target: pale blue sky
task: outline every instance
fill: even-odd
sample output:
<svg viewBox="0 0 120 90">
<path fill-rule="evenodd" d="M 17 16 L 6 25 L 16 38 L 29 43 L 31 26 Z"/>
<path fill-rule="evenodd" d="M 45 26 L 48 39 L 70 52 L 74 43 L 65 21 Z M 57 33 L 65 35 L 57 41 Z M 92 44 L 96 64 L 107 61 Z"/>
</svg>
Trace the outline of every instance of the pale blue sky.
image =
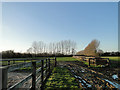
<svg viewBox="0 0 120 90">
<path fill-rule="evenodd" d="M 71 2 L 60 2 L 62 3 L 48 2 L 45 3 L 41 2 L 22 2 L 24 3 L 20 2 L 17 3 L 13 2 L 5 3 L 5 1 L 2 5 L 2 29 L 2 46 L 1 50 L 6 50 L 11 49 L 15 51 L 21 51 L 23 52 L 30 47 L 33 41 L 44 41 L 45 43 L 61 41 L 62 40 L 68 40 L 68 39 L 76 41 L 77 45 L 77 51 L 84 49 L 93 39 L 97 39 L 101 42 L 100 47 L 103 51 L 118 51 L 118 3 L 116 2 L 102 2 L 97 3 L 93 2 L 81 2 L 77 3 Z"/>
</svg>

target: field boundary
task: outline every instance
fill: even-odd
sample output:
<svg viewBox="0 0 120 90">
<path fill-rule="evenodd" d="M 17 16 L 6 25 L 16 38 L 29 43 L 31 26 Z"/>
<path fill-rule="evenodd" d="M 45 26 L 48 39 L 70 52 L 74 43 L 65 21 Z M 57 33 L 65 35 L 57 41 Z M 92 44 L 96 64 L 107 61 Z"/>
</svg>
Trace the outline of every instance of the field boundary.
<svg viewBox="0 0 120 90">
<path fill-rule="evenodd" d="M 38 61 L 32 61 L 32 60 L 36 60 L 34 59 L 31 59 L 31 60 L 31 62 L 26 63 L 28 62 L 26 62 L 18 64 L 5 66 L 1 67 L 0 68 L 1 72 L 2 70 L 2 90 L 5 89 L 9 90 L 13 90 L 13 89 L 21 87 L 23 84 L 32 78 L 32 87 L 31 85 L 30 89 L 35 90 L 36 88 L 36 82 L 37 84 L 39 80 L 40 82 L 40 87 L 42 90 L 45 81 L 50 74 L 52 69 L 54 68 L 52 67 L 56 67 L 56 62 L 57 64 L 56 57 L 53 58 L 47 58 L 42 60 L 38 59 L 37 60 Z M 8 76 L 8 72 L 10 72 L 21 68 L 23 67 L 32 67 L 31 70 L 32 70 L 31 74 L 30 74 L 25 78 L 19 82 L 8 88 L 7 85 Z M 40 63 L 41 65 L 41 67 L 37 69 L 36 68 L 36 64 L 37 64 Z M 39 72 L 40 74 L 36 79 L 36 77 L 38 74 Z"/>
</svg>

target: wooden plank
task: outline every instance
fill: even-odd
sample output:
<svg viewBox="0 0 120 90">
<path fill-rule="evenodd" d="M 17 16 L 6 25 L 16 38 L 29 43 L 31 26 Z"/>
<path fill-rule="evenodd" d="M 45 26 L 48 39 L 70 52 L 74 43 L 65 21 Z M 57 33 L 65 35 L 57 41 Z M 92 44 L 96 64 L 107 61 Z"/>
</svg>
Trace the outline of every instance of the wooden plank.
<svg viewBox="0 0 120 90">
<path fill-rule="evenodd" d="M 9 66 L 8 67 L 8 72 L 15 71 L 13 70 L 19 69 L 23 67 L 28 67 L 32 65 L 32 62 L 30 62 L 26 63 L 17 64 Z"/>
<path fill-rule="evenodd" d="M 46 75 L 46 71 L 45 69 L 43 73 L 44 77 L 43 81 L 45 81 L 47 77 Z"/>
<path fill-rule="evenodd" d="M 41 72 L 41 67 L 36 70 L 36 74 L 39 74 L 37 73 Z M 46 65 L 45 63 L 44 67 L 45 69 Z"/>
<path fill-rule="evenodd" d="M 43 76 L 45 76 L 46 72 L 46 70 L 43 71 Z"/>
<path fill-rule="evenodd" d="M 40 60 L 38 61 L 36 61 L 36 63 L 40 63 L 42 61 Z"/>
<path fill-rule="evenodd" d="M 36 83 L 41 79 L 41 75 L 36 79 Z"/>
<path fill-rule="evenodd" d="M 40 60 L 40 59 L 28 58 L 24 58 L 22 59 L 0 59 L 0 61 L 14 61 L 12 60 L 17 61 L 23 61 L 26 60 L 24 61 L 36 60 Z"/>
<path fill-rule="evenodd" d="M 16 88 L 19 88 L 21 86 L 27 81 L 32 78 L 32 74 L 29 74 L 26 78 L 17 83 L 9 88 L 8 89 L 8 90 L 12 90 Z"/>
<path fill-rule="evenodd" d="M 45 69 L 46 65 L 46 63 L 44 66 Z"/>
<path fill-rule="evenodd" d="M 41 67 L 36 70 L 36 74 L 37 74 L 41 71 Z"/>
</svg>

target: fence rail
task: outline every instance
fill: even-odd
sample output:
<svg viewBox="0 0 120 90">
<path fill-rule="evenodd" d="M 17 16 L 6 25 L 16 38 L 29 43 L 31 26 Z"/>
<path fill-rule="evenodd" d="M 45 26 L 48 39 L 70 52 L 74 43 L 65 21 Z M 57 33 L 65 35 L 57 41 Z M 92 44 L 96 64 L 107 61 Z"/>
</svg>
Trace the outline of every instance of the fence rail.
<svg viewBox="0 0 120 90">
<path fill-rule="evenodd" d="M 15 64 L 19 61 L 21 61 L 25 62 L 35 60 L 36 61 L 41 59 L 38 59 L 34 58 L 36 59 L 30 58 L 24 58 L 22 59 L 0 59 L 0 62 L 4 63 L 2 62 L 4 62 L 8 63 L 5 65 L 10 65 Z"/>
<path fill-rule="evenodd" d="M 40 86 L 42 86 L 39 88 L 43 89 L 43 84 L 44 86 L 45 81 L 50 74 L 53 67 L 56 67 L 56 62 L 57 64 L 56 57 L 55 57 L 51 59 L 49 58 L 48 58 L 41 60 L 36 59 L 38 61 L 33 61 L 31 60 L 35 60 L 35 59 L 31 59 L 30 58 L 31 62 L 26 63 L 26 62 L 18 64 L 5 66 L 4 67 L 0 67 L 0 68 L 2 71 L 2 89 L 13 90 L 16 88 L 19 88 L 20 87 L 26 82 L 32 78 L 32 85 L 30 89 L 35 90 L 36 88 L 36 84 L 39 80 L 41 84 Z M 24 67 L 32 67 L 31 71 L 32 70 L 31 74 L 30 74 L 25 78 L 19 82 L 8 88 L 7 86 L 8 74 L 10 72 L 21 68 Z M 37 64 L 41 64 L 41 65 L 37 70 Z M 37 77 L 36 77 L 37 75 L 39 76 Z M 37 74 L 41 74 L 39 75 Z"/>
</svg>

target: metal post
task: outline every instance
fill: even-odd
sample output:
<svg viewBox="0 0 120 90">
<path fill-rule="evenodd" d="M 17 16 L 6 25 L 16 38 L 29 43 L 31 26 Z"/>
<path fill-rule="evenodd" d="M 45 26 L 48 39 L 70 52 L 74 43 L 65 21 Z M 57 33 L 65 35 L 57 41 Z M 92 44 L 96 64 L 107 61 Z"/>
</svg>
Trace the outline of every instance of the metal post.
<svg viewBox="0 0 120 90">
<path fill-rule="evenodd" d="M 35 90 L 36 86 L 36 62 L 32 62 L 32 90 Z"/>
</svg>

